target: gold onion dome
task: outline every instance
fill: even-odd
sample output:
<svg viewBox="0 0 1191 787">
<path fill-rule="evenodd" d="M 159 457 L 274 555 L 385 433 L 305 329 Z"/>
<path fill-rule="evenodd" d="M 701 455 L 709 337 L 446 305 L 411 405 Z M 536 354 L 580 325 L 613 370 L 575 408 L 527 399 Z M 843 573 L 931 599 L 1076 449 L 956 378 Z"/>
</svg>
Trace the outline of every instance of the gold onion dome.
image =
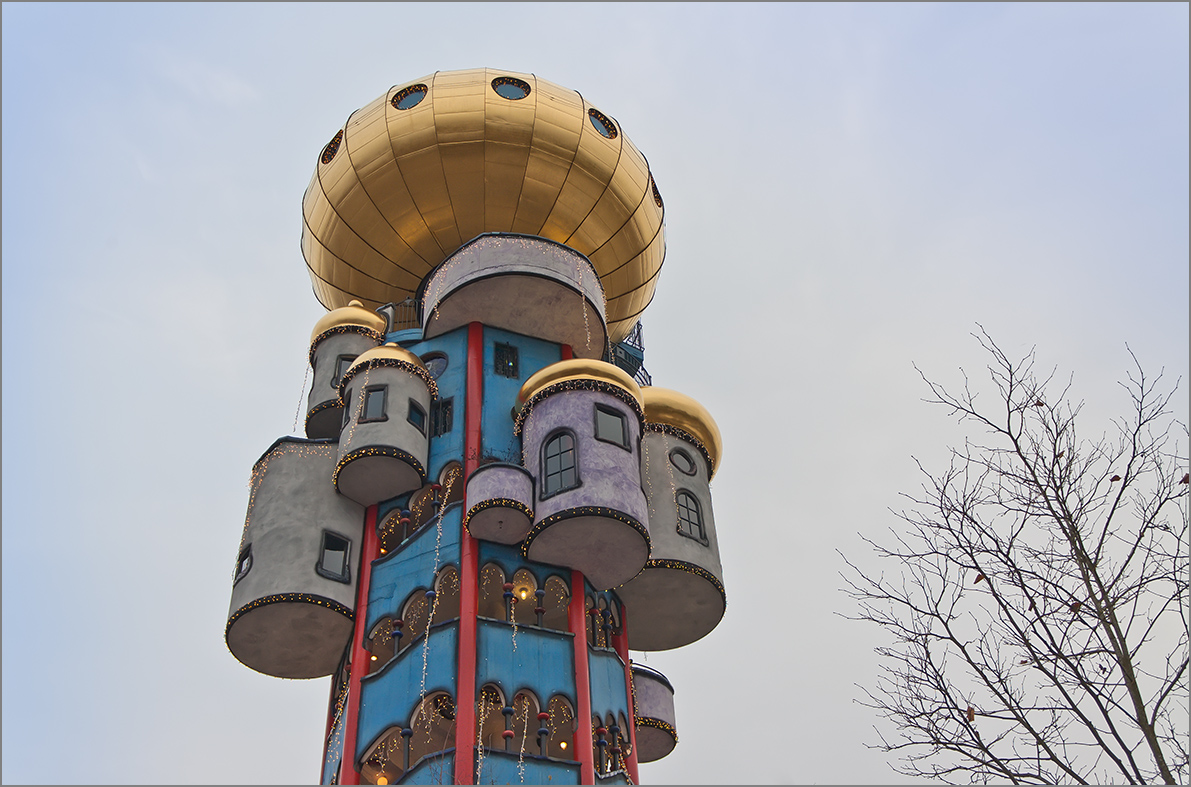
<svg viewBox="0 0 1191 787">
<path fill-rule="evenodd" d="M 362 302 L 358 300 L 352 300 L 346 305 L 332 310 L 318 320 L 311 334 L 311 343 L 328 330 L 342 326 L 350 325 L 367 328 L 383 335 L 387 326 L 387 320 L 375 311 L 364 308 Z"/>
<path fill-rule="evenodd" d="M 580 94 L 529 74 L 486 69 L 436 73 L 395 87 L 352 115 L 322 151 L 303 201 L 302 249 L 318 300 L 331 310 L 357 298 L 370 308 L 414 296 L 427 274 L 468 241 L 483 233 L 500 232 L 540 236 L 566 245 L 590 259 L 605 289 L 610 339 L 623 340 L 651 300 L 665 254 L 663 204 L 644 157 L 627 138 L 616 121 L 588 103 Z"/>
<path fill-rule="evenodd" d="M 714 476 L 722 451 L 722 440 L 718 426 L 705 407 L 691 397 L 670 389 L 647 386 L 641 388 L 646 423 L 661 424 L 679 429 L 691 435 L 701 441 L 707 452 L 711 462 L 709 476 Z"/>
<path fill-rule="evenodd" d="M 521 387 L 517 400 L 518 409 L 522 407 L 541 391 L 558 383 L 581 380 L 591 380 L 612 385 L 623 390 L 641 406 L 643 402 L 642 389 L 625 371 L 612 364 L 597 360 L 577 358 L 557 362 L 542 369 L 529 377 Z"/>
<path fill-rule="evenodd" d="M 390 342 L 376 347 L 370 348 L 359 355 L 351 364 L 344 375 L 345 379 L 354 376 L 354 370 L 377 360 L 392 360 L 405 362 L 427 374 L 424 364 L 418 356 L 394 343 Z"/>
</svg>

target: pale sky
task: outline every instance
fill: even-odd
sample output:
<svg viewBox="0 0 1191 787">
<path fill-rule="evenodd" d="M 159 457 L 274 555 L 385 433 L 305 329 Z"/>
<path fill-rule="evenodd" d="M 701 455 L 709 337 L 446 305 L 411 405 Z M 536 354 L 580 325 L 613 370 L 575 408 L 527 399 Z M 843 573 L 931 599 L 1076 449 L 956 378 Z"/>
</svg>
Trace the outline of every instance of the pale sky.
<svg viewBox="0 0 1191 787">
<path fill-rule="evenodd" d="M 438 71 L 488 66 L 530 73 L 577 91 L 615 120 L 646 157 L 666 204 L 668 256 L 643 328 L 653 382 L 693 396 L 718 420 L 725 448 L 712 489 L 729 607 L 718 629 L 687 648 L 637 657 L 674 683 L 679 745 L 667 759 L 640 766 L 643 783 L 884 783 L 897 779 L 875 744 L 877 718 L 854 701 L 875 673 L 880 631 L 848 620 L 838 549 L 866 569 L 878 570 L 860 539 L 899 526 L 889 510 L 920 484 L 912 456 L 937 467 L 961 432 L 929 404 L 914 365 L 948 384 L 985 366 L 971 333 L 979 322 L 1013 355 L 1037 346 L 1040 367 L 1057 367 L 1087 404 L 1085 432 L 1101 433 L 1127 400 L 1115 383 L 1130 368 L 1126 342 L 1149 370 L 1184 380 L 1176 406 L 1186 423 L 1188 354 L 1188 6 L 1184 4 L 269 4 L 3 4 L 3 782 L 8 783 L 312 783 L 318 779 L 330 679 L 291 682 L 259 675 L 233 659 L 222 641 L 251 465 L 278 437 L 296 432 L 310 331 L 323 310 L 313 296 L 299 247 L 302 196 L 321 150 L 351 113 L 394 86 Z"/>
</svg>

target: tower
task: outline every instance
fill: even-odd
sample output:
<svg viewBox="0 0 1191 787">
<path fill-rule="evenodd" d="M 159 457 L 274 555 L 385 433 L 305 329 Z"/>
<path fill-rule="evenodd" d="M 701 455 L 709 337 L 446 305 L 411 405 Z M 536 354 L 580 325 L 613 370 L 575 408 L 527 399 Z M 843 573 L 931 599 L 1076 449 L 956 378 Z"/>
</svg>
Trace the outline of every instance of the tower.
<svg viewBox="0 0 1191 787">
<path fill-rule="evenodd" d="M 725 597 L 709 488 L 722 451 L 719 430 L 707 410 L 685 394 L 653 386 L 644 368 L 639 317 L 652 297 L 665 253 L 662 199 L 646 162 L 614 120 L 570 90 L 527 74 L 480 69 L 437 73 L 394 88 L 352 115 L 322 151 L 303 201 L 302 249 L 317 299 L 330 310 L 312 330 L 306 437 L 280 437 L 253 467 L 244 531 L 236 562 L 225 641 L 234 656 L 252 669 L 287 679 L 332 676 L 322 783 L 637 783 L 637 764 L 666 756 L 677 742 L 672 687 L 663 674 L 631 662 L 627 651 L 680 648 L 710 633 L 725 613 Z"/>
</svg>

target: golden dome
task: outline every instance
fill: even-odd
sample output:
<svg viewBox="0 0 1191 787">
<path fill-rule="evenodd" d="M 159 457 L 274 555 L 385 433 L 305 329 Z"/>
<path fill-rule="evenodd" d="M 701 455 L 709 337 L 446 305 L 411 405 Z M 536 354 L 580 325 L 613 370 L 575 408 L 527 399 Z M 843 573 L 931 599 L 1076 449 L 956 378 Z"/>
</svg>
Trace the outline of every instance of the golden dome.
<svg viewBox="0 0 1191 787">
<path fill-rule="evenodd" d="M 351 300 L 347 305 L 332 310 L 318 320 L 311 334 L 311 344 L 319 336 L 330 329 L 344 325 L 351 325 L 364 327 L 383 335 L 387 326 L 387 321 L 383 316 L 373 311 L 366 309 L 359 300 Z"/>
<path fill-rule="evenodd" d="M 597 360 L 576 358 L 557 362 L 545 367 L 529 377 L 521 387 L 517 400 L 517 407 L 521 408 L 540 391 L 557 383 L 573 380 L 593 380 L 613 385 L 622 389 L 637 402 L 638 407 L 642 405 L 642 390 L 634 380 L 626 372 L 615 365 Z"/>
<path fill-rule="evenodd" d="M 418 356 L 394 343 L 391 342 L 371 348 L 361 353 L 352 363 L 343 377 L 347 378 L 353 377 L 353 370 L 374 360 L 381 359 L 403 361 L 421 370 L 427 374 L 423 363 Z"/>
<path fill-rule="evenodd" d="M 665 252 L 662 203 L 646 161 L 613 120 L 585 101 L 582 95 L 529 74 L 484 69 L 436 73 L 398 86 L 354 113 L 323 150 L 303 201 L 302 249 L 318 300 L 329 309 L 339 307 L 358 297 L 369 309 L 414 295 L 425 276 L 466 242 L 487 231 L 540 236 L 566 245 L 591 259 L 605 289 L 610 339 L 615 342 L 626 336 L 652 297 Z"/>
<path fill-rule="evenodd" d="M 693 436 L 703 443 L 711 462 L 709 476 L 714 476 L 722 451 L 722 439 L 717 425 L 705 407 L 691 397 L 670 389 L 647 386 L 641 388 L 646 423 L 662 424 L 679 429 Z"/>
</svg>

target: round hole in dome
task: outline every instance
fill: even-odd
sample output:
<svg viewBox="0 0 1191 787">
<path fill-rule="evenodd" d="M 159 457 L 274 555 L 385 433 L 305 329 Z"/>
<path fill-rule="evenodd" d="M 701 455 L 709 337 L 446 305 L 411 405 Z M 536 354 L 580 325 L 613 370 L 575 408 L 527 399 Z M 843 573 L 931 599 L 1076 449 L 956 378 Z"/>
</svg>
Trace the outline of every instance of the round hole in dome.
<svg viewBox="0 0 1191 787">
<path fill-rule="evenodd" d="M 694 475 L 696 471 L 696 466 L 692 457 L 683 450 L 676 448 L 670 452 L 669 457 L 672 464 L 683 473 L 687 475 Z"/>
<path fill-rule="evenodd" d="M 405 88 L 397 92 L 393 97 L 391 103 L 396 109 L 403 110 L 407 110 L 413 108 L 421 102 L 428 92 L 428 88 L 422 84 L 417 84 Z"/>
<path fill-rule="evenodd" d="M 343 138 L 343 130 L 341 129 L 336 135 L 325 147 L 320 158 L 321 163 L 325 165 L 330 163 L 336 155 Z"/>
<path fill-rule="evenodd" d="M 591 107 L 588 113 L 591 122 L 593 126 L 600 134 L 609 139 L 613 139 L 618 135 L 618 131 L 612 121 L 599 111 Z"/>
<path fill-rule="evenodd" d="M 504 98 L 511 100 L 519 100 L 528 96 L 531 91 L 530 85 L 522 80 L 506 76 L 495 78 L 491 83 L 493 88 L 496 93 Z"/>
<path fill-rule="evenodd" d="M 655 202 L 659 208 L 663 208 L 663 202 L 659 191 L 651 174 L 650 181 L 653 197 Z"/>
</svg>

